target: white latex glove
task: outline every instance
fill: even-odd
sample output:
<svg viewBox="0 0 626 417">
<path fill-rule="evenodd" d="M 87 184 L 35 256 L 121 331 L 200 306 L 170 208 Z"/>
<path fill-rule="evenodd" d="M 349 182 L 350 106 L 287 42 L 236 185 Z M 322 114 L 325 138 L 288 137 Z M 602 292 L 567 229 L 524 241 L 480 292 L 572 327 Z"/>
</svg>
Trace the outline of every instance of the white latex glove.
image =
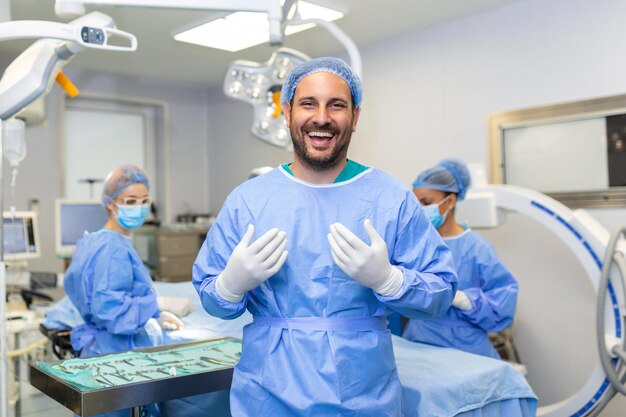
<svg viewBox="0 0 626 417">
<path fill-rule="evenodd" d="M 404 278 L 402 272 L 397 268 L 391 265 L 388 258 L 386 243 L 367 219 L 364 223 L 364 228 L 371 241 L 371 246 L 362 241 L 342 224 L 336 223 L 330 226 L 330 232 L 327 237 L 331 247 L 332 256 L 335 262 L 344 272 L 362 285 L 371 289 L 384 296 L 390 296 L 397 292 L 402 286 Z"/>
<path fill-rule="evenodd" d="M 189 299 L 184 297 L 166 296 L 158 296 L 157 300 L 160 311 L 168 311 L 174 314 L 179 317 L 183 317 L 191 313 L 195 309 L 192 303 Z"/>
<path fill-rule="evenodd" d="M 472 304 L 470 300 L 467 296 L 466 293 L 461 290 L 457 290 L 454 298 L 452 302 L 452 305 L 460 310 L 467 311 L 472 309 L 473 308 Z"/>
<path fill-rule="evenodd" d="M 183 328 L 184 326 L 183 322 L 175 315 L 167 311 L 162 311 L 157 319 L 157 321 L 163 330 L 177 330 Z"/>
<path fill-rule="evenodd" d="M 287 243 L 285 232 L 274 228 L 270 230 L 250 245 L 256 228 L 250 224 L 241 241 L 234 249 L 223 272 L 216 278 L 216 290 L 221 297 L 230 302 L 240 302 L 246 292 L 257 287 L 279 271 L 286 259 L 288 252 L 284 250 Z"/>
</svg>

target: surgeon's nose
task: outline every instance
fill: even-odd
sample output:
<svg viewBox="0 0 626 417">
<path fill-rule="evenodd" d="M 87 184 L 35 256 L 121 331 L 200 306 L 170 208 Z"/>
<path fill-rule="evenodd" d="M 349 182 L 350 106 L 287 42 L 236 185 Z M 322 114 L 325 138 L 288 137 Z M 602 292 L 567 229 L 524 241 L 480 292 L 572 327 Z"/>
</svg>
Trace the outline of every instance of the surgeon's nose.
<svg viewBox="0 0 626 417">
<path fill-rule="evenodd" d="M 316 110 L 313 119 L 314 122 L 320 125 L 324 125 L 330 122 L 330 119 L 329 114 L 327 110 L 324 106 L 319 106 Z"/>
</svg>

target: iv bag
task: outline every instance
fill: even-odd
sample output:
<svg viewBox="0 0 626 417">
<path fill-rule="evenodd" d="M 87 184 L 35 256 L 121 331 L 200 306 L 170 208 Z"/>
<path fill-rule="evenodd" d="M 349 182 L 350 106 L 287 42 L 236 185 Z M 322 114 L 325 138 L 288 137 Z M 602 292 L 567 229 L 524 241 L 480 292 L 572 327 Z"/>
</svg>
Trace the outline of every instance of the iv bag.
<svg viewBox="0 0 626 417">
<path fill-rule="evenodd" d="M 25 123 L 23 120 L 16 118 L 12 118 L 2 122 L 3 155 L 9 162 L 11 166 L 16 167 L 26 156 L 25 129 Z"/>
</svg>

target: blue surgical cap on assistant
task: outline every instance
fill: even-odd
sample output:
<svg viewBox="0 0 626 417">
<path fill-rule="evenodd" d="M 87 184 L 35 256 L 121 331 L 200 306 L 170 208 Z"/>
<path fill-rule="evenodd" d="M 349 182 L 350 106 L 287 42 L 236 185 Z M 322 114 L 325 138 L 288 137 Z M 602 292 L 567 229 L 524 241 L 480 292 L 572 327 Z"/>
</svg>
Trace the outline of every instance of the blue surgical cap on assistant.
<svg viewBox="0 0 626 417">
<path fill-rule="evenodd" d="M 471 179 L 469 171 L 465 163 L 457 159 L 449 158 L 441 161 L 433 167 L 421 172 L 413 184 L 413 188 L 425 188 L 448 192 L 457 193 L 459 201 L 463 200 L 471 183 Z"/>
<path fill-rule="evenodd" d="M 134 184 L 143 184 L 149 188 L 149 182 L 144 171 L 139 167 L 135 165 L 123 165 L 118 167 L 108 174 L 105 180 L 102 196 L 102 202 L 105 207 L 125 189 Z"/>
<path fill-rule="evenodd" d="M 355 108 L 359 106 L 362 100 L 362 84 L 357 74 L 349 67 L 347 63 L 340 59 L 335 57 L 321 57 L 307 61 L 296 66 L 291 70 L 282 86 L 280 100 L 281 106 L 287 101 L 291 101 L 299 82 L 305 77 L 311 74 L 319 72 L 325 72 L 337 75 L 345 81 L 350 90 Z"/>
</svg>

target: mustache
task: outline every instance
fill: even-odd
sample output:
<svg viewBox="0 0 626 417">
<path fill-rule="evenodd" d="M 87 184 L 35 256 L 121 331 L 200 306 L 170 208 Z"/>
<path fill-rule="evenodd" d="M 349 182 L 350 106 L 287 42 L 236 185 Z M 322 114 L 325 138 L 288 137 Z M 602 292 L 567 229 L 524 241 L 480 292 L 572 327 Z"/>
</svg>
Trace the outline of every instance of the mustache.
<svg viewBox="0 0 626 417">
<path fill-rule="evenodd" d="M 303 126 L 302 130 L 305 132 L 317 131 L 326 132 L 334 134 L 338 134 L 339 133 L 338 129 L 333 126 L 329 123 L 321 124 L 317 123 L 313 122 L 315 123 L 308 124 L 304 126 Z"/>
</svg>

